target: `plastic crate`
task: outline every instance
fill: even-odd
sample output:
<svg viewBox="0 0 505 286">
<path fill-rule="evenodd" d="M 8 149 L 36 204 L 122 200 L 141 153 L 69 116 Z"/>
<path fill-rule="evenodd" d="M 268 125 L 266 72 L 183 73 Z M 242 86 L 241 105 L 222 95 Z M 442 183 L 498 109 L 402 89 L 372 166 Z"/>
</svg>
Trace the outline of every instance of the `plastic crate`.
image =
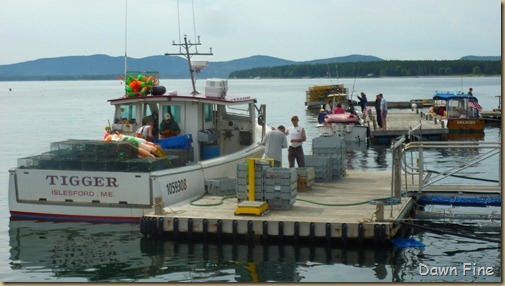
<svg viewBox="0 0 505 286">
<path fill-rule="evenodd" d="M 169 138 L 161 139 L 159 140 L 158 144 L 164 149 L 186 149 L 191 147 L 191 143 L 193 142 L 192 135 L 190 134 L 185 134 L 183 135 L 177 136 Z"/>
</svg>

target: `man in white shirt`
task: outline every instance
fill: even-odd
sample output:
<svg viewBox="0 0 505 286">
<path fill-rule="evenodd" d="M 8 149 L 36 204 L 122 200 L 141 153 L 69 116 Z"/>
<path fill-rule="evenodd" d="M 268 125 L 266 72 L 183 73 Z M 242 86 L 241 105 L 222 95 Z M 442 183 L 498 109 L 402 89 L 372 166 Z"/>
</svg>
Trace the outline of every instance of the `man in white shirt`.
<svg viewBox="0 0 505 286">
<path fill-rule="evenodd" d="M 382 129 L 385 130 L 387 129 L 387 112 L 388 114 L 387 102 L 382 93 L 380 93 L 379 96 L 381 98 L 380 105 L 381 114 L 382 124 Z"/>
<path fill-rule="evenodd" d="M 296 160 L 298 167 L 305 167 L 304 156 L 302 145 L 303 142 L 306 141 L 306 134 L 304 128 L 298 125 L 299 120 L 298 116 L 294 115 L 291 120 L 293 127 L 289 127 L 285 134 L 289 136 L 290 145 L 288 149 L 288 157 L 289 167 L 292 168 L 294 167 L 294 162 L 296 158 Z"/>
<path fill-rule="evenodd" d="M 271 131 L 266 135 L 261 145 L 265 145 L 265 156 L 274 160 L 274 167 L 282 167 L 282 149 L 288 147 L 287 143 L 287 139 L 285 133 L 285 127 L 281 124 L 278 128 Z"/>
</svg>

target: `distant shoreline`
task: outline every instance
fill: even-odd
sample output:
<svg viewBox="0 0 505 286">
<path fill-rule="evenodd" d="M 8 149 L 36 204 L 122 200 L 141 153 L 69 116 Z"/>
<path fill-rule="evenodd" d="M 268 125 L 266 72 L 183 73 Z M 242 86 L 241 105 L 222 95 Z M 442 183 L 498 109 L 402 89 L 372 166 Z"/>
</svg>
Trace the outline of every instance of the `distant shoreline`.
<svg viewBox="0 0 505 286">
<path fill-rule="evenodd" d="M 23 78 L 16 78 L 10 79 L 0 78 L 0 82 L 18 82 L 41 81 L 112 81 L 116 80 L 122 82 L 122 80 L 112 77 L 91 76 L 89 77 L 75 77 L 62 77 L 40 78 L 39 77 L 29 78 L 21 77 Z M 385 76 L 363 77 L 356 77 L 359 79 L 367 79 L 390 78 L 434 78 L 438 77 L 443 78 L 458 78 L 462 77 L 466 78 L 477 77 L 501 77 L 501 75 L 428 75 L 424 76 Z M 336 80 L 336 78 L 312 77 L 284 78 L 270 78 L 266 77 L 259 80 L 267 80 L 290 79 L 302 79 L 325 80 Z M 230 80 L 258 80 L 258 79 L 250 78 L 224 78 Z M 160 77 L 160 80 L 186 80 L 189 78 L 164 78 Z M 339 77 L 338 80 L 345 79 L 354 79 L 354 77 Z M 205 80 L 208 78 L 199 78 L 199 80 Z"/>
</svg>

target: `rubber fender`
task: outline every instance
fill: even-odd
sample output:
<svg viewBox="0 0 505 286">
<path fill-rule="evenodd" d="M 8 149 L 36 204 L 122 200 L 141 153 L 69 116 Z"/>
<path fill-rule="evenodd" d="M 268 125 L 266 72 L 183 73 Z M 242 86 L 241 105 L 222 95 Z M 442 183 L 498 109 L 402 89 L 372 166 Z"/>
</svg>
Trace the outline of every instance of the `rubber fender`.
<svg viewBox="0 0 505 286">
<path fill-rule="evenodd" d="M 165 86 L 153 86 L 151 90 L 151 94 L 156 96 L 157 95 L 161 95 L 165 94 L 166 90 Z"/>
</svg>

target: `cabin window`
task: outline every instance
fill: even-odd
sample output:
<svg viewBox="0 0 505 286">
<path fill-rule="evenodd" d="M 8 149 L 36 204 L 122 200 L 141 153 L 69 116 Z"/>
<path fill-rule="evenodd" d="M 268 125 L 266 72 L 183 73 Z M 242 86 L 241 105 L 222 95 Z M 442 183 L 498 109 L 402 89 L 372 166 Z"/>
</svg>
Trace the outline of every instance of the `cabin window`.
<svg viewBox="0 0 505 286">
<path fill-rule="evenodd" d="M 232 105 L 226 106 L 226 113 L 231 114 L 239 115 L 244 116 L 249 116 L 250 113 L 249 108 L 249 104 L 240 104 L 238 105 Z"/>
<path fill-rule="evenodd" d="M 136 106 L 134 105 L 120 105 L 119 110 L 119 115 L 115 118 L 115 123 L 122 123 L 123 121 L 127 121 L 130 123 L 135 123 L 136 113 Z"/>
<path fill-rule="evenodd" d="M 143 113 L 144 114 L 143 121 L 144 121 L 143 124 L 148 122 L 149 118 L 150 119 L 154 122 L 158 122 L 158 109 L 156 105 L 154 104 L 145 104 L 143 108 L 144 108 Z"/>
<path fill-rule="evenodd" d="M 213 118 L 214 105 L 208 104 L 204 104 L 204 116 L 205 122 L 212 122 Z"/>
<path fill-rule="evenodd" d="M 182 107 L 178 105 L 174 105 L 170 106 L 164 106 L 163 109 L 163 113 L 161 118 L 164 118 L 164 115 L 168 113 L 171 114 L 173 121 L 174 119 L 177 123 L 181 123 L 182 113 Z"/>
</svg>

